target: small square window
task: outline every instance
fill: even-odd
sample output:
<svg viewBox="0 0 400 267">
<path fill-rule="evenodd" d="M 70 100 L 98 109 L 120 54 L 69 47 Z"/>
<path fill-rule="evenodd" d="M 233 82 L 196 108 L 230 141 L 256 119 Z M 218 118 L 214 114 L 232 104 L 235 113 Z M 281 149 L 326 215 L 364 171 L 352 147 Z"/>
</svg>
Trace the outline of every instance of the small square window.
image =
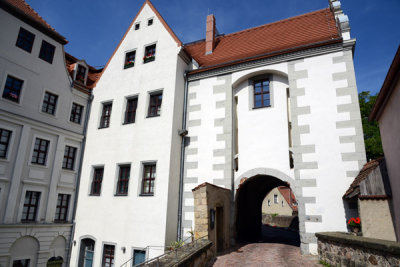
<svg viewBox="0 0 400 267">
<path fill-rule="evenodd" d="M 80 124 L 81 122 L 82 114 L 83 110 L 83 106 L 75 103 L 73 103 L 72 106 L 70 117 L 70 121 L 75 123 Z"/>
<path fill-rule="evenodd" d="M 120 166 L 119 169 L 119 175 L 117 185 L 117 190 L 116 195 L 123 195 L 123 196 L 128 194 L 129 181 L 130 175 L 130 165 L 125 165 L 127 166 Z"/>
<path fill-rule="evenodd" d="M 33 153 L 31 163 L 42 165 L 45 165 L 50 141 L 39 138 L 36 138 Z"/>
<path fill-rule="evenodd" d="M 38 209 L 39 205 L 39 201 L 41 193 L 40 192 L 30 191 L 26 191 L 25 200 L 24 202 L 22 216 L 21 221 L 26 222 L 34 222 L 36 219 Z"/>
<path fill-rule="evenodd" d="M 30 53 L 31 53 L 35 37 L 35 35 L 21 27 L 19 33 L 16 44 L 16 46 Z"/>
<path fill-rule="evenodd" d="M 148 22 L 148 26 L 151 26 L 153 23 L 153 19 L 149 19 Z"/>
<path fill-rule="evenodd" d="M 42 112 L 48 113 L 49 114 L 54 115 L 55 113 L 58 97 L 57 95 L 47 92 L 45 92 L 45 94 L 42 107 Z"/>
<path fill-rule="evenodd" d="M 54 56 L 55 50 L 55 46 L 43 40 L 42 43 L 39 55 L 39 59 L 40 58 L 49 63 L 52 64 L 52 63 Z"/>
<path fill-rule="evenodd" d="M 127 99 L 127 102 L 125 114 L 125 119 L 124 124 L 134 123 L 135 121 L 136 112 L 138 100 L 138 98 L 136 97 L 134 98 Z"/>
<path fill-rule="evenodd" d="M 70 195 L 68 194 L 58 194 L 57 204 L 56 207 L 55 222 L 66 222 L 67 220 L 69 207 L 70 199 Z"/>
<path fill-rule="evenodd" d="M 104 168 L 95 168 L 94 170 L 92 183 L 91 186 L 91 190 L 90 195 L 99 196 L 101 192 L 101 187 L 103 178 Z"/>
<path fill-rule="evenodd" d="M 139 30 L 140 28 L 140 23 L 136 23 L 135 26 L 135 30 Z"/>
<path fill-rule="evenodd" d="M 8 75 L 2 97 L 9 100 L 14 102 L 19 103 L 21 97 L 21 93 L 23 84 L 23 81 L 12 76 Z"/>
<path fill-rule="evenodd" d="M 126 69 L 134 66 L 135 62 L 136 51 L 133 51 L 126 53 L 124 67 L 124 69 Z"/>
<path fill-rule="evenodd" d="M 11 138 L 12 132 L 8 130 L 0 128 L 0 158 L 6 158 L 10 140 Z"/>
<path fill-rule="evenodd" d="M 108 128 L 110 124 L 110 119 L 112 107 L 112 103 L 105 103 L 104 105 L 103 103 L 103 107 L 102 114 L 100 124 L 100 128 Z"/>
<path fill-rule="evenodd" d="M 262 80 L 254 81 L 254 108 L 267 107 L 271 106 L 270 105 L 270 83 L 268 79 L 264 80 Z"/>
<path fill-rule="evenodd" d="M 155 93 L 150 95 L 150 100 L 149 104 L 148 117 L 160 116 L 161 107 L 162 101 L 162 92 L 158 93 Z"/>
<path fill-rule="evenodd" d="M 146 164 L 145 166 L 144 164 L 143 176 L 142 185 L 142 189 L 141 194 L 144 195 L 154 195 L 154 188 L 156 176 L 156 164 Z"/>
<path fill-rule="evenodd" d="M 77 148 L 69 146 L 65 146 L 65 149 L 63 163 L 62 168 L 65 169 L 69 170 L 73 170 L 75 161 L 76 154 Z"/>
<path fill-rule="evenodd" d="M 75 78 L 75 80 L 83 84 L 85 84 L 85 80 L 86 74 L 87 69 L 83 66 L 82 65 L 78 65 L 77 72 Z"/>
<path fill-rule="evenodd" d="M 156 44 L 152 44 L 154 45 L 147 46 L 145 49 L 145 53 L 143 58 L 143 62 L 146 63 L 151 62 L 155 60 L 156 46 Z"/>
</svg>

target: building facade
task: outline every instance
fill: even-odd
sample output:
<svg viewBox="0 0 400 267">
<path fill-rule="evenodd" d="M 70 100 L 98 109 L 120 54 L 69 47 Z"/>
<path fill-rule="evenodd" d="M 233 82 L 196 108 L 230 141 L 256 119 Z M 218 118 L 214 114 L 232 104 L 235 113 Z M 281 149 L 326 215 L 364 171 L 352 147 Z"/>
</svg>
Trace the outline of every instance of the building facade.
<svg viewBox="0 0 400 267">
<path fill-rule="evenodd" d="M 267 195 L 264 199 L 262 203 L 262 214 L 271 214 L 291 216 L 297 214 L 297 205 L 296 200 L 293 193 L 292 193 L 290 188 L 281 186 L 273 189 Z"/>
<path fill-rule="evenodd" d="M 45 266 L 51 262 L 57 266 L 65 266 L 68 258 L 76 189 L 84 136 L 84 128 L 87 118 L 86 114 L 90 92 L 83 81 L 80 86 L 75 86 L 73 81 L 67 70 L 63 46 L 68 42 L 49 25 L 28 5 L 23 0 L 0 1 L 0 23 L 1 27 L 0 50 L 0 215 L 0 266 Z M 89 80 L 86 73 L 83 78 Z"/>
</svg>

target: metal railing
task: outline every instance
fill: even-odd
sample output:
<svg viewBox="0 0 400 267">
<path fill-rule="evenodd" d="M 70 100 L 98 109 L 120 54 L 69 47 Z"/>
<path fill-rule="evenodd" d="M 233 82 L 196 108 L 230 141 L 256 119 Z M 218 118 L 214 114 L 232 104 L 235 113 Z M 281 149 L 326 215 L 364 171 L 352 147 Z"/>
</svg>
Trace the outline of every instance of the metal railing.
<svg viewBox="0 0 400 267">
<path fill-rule="evenodd" d="M 146 261 L 136 265 L 133 265 L 134 257 L 123 263 L 120 267 L 142 267 L 146 266 L 153 267 L 161 267 L 167 264 L 169 265 L 177 262 L 180 258 L 179 256 L 183 255 L 185 251 L 189 248 L 197 247 L 200 241 L 203 241 L 208 235 L 204 236 L 196 239 L 186 244 L 184 243 L 193 237 L 189 237 L 182 241 L 184 245 L 179 247 L 169 246 L 148 246 L 143 250 L 146 250 L 146 258 L 150 248 L 158 247 L 159 248 L 164 248 L 167 252 L 163 253 L 163 254 L 151 259 L 146 260 Z"/>
</svg>

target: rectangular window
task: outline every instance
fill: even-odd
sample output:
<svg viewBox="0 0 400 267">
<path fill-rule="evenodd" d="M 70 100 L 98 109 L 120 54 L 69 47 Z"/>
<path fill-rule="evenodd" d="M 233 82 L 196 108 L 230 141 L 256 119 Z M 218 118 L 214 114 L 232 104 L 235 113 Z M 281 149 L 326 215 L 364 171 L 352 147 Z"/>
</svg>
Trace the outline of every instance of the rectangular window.
<svg viewBox="0 0 400 267">
<path fill-rule="evenodd" d="M 23 81 L 12 76 L 8 75 L 2 97 L 6 99 L 10 100 L 14 102 L 19 103 L 21 95 L 22 85 L 23 87 Z"/>
<path fill-rule="evenodd" d="M 38 209 L 39 205 L 39 201 L 41 193 L 40 192 L 30 191 L 26 191 L 26 194 L 23 209 L 21 221 L 26 222 L 34 222 L 36 219 Z"/>
<path fill-rule="evenodd" d="M 151 26 L 153 23 L 153 19 L 149 19 L 148 22 L 148 26 Z"/>
<path fill-rule="evenodd" d="M 9 145 L 12 133 L 11 131 L 5 129 L 1 129 L 0 127 L 0 158 L 6 158 L 7 154 L 7 152 Z"/>
<path fill-rule="evenodd" d="M 268 205 L 269 207 L 271 203 L 269 199 L 268 200 Z"/>
<path fill-rule="evenodd" d="M 119 195 L 127 195 L 128 193 L 129 182 L 130 174 L 130 165 L 126 165 L 128 166 L 120 166 L 119 169 L 119 176 L 117 184 L 117 190 L 116 194 Z"/>
<path fill-rule="evenodd" d="M 40 58 L 49 63 L 52 64 L 52 63 L 54 56 L 55 50 L 55 46 L 49 43 L 44 40 L 43 39 L 39 55 L 39 59 Z"/>
<path fill-rule="evenodd" d="M 14 260 L 13 263 L 13 267 L 30 267 L 30 259 L 22 259 L 18 260 Z"/>
<path fill-rule="evenodd" d="M 266 107 L 270 106 L 270 84 L 269 80 L 257 80 L 259 81 L 254 81 L 254 108 Z"/>
<path fill-rule="evenodd" d="M 83 84 L 85 83 L 86 69 L 84 66 L 80 65 L 78 65 L 77 72 L 75 78 L 75 80 L 81 82 Z"/>
<path fill-rule="evenodd" d="M 31 163 L 42 165 L 45 165 L 46 163 L 47 154 L 50 141 L 38 138 L 36 138 L 33 152 L 32 159 Z"/>
<path fill-rule="evenodd" d="M 75 123 L 80 124 L 81 122 L 82 115 L 83 111 L 83 106 L 75 103 L 73 103 L 72 106 L 70 117 L 70 121 Z"/>
<path fill-rule="evenodd" d="M 125 114 L 125 119 L 124 124 L 134 123 L 135 121 L 136 112 L 138 100 L 138 98 L 136 97 L 134 98 L 127 99 L 127 102 Z"/>
<path fill-rule="evenodd" d="M 156 44 L 152 44 L 154 45 L 147 46 L 145 49 L 145 53 L 143 58 L 143 62 L 146 63 L 150 62 L 155 60 L 156 46 Z"/>
<path fill-rule="evenodd" d="M 149 104 L 148 117 L 152 117 L 161 115 L 160 114 L 162 101 L 162 92 L 158 92 L 160 93 L 155 93 L 150 95 L 150 100 Z"/>
<path fill-rule="evenodd" d="M 94 171 L 93 178 L 91 186 L 91 191 L 90 195 L 100 195 L 101 191 L 101 187 L 103 178 L 104 168 L 95 168 Z"/>
<path fill-rule="evenodd" d="M 113 245 L 104 245 L 103 252 L 103 258 L 102 267 L 114 267 L 114 254 L 115 246 Z"/>
<path fill-rule="evenodd" d="M 133 260 L 133 266 L 135 266 L 141 263 L 145 262 L 146 258 L 146 251 L 144 250 L 139 250 L 135 249 L 134 251 Z"/>
<path fill-rule="evenodd" d="M 104 105 L 103 103 L 102 117 L 101 115 L 100 127 L 98 128 L 108 128 L 110 124 L 110 119 L 112 107 L 112 103 L 106 103 Z"/>
<path fill-rule="evenodd" d="M 57 95 L 47 92 L 45 92 L 42 108 L 42 112 L 44 112 L 49 114 L 54 115 L 55 113 L 58 97 Z"/>
<path fill-rule="evenodd" d="M 278 195 L 276 194 L 274 194 L 274 204 L 278 204 Z"/>
<path fill-rule="evenodd" d="M 136 23 L 135 26 L 135 30 L 139 30 L 140 28 L 140 23 Z"/>
<path fill-rule="evenodd" d="M 64 169 L 73 170 L 74 166 L 75 159 L 76 155 L 77 148 L 69 146 L 65 146 L 65 149 L 63 163 L 62 168 Z"/>
<path fill-rule="evenodd" d="M 126 53 L 124 67 L 124 69 L 126 69 L 134 66 L 135 62 L 136 51 L 133 51 Z"/>
<path fill-rule="evenodd" d="M 35 37 L 35 35 L 21 27 L 20 29 L 16 43 L 16 46 L 30 53 L 31 53 Z"/>
<path fill-rule="evenodd" d="M 143 177 L 142 186 L 142 195 L 153 195 L 154 193 L 154 187 L 156 175 L 156 164 L 148 164 L 144 165 Z"/>
<path fill-rule="evenodd" d="M 68 194 L 58 194 L 58 196 L 56 208 L 55 221 L 58 222 L 65 222 L 67 221 L 70 198 L 70 195 Z"/>
</svg>

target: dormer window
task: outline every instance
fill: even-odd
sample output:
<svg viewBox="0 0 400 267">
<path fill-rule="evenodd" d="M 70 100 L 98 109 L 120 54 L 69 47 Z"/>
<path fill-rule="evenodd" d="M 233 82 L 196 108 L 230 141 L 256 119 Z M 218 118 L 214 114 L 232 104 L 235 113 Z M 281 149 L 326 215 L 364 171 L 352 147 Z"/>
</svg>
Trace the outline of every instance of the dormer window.
<svg viewBox="0 0 400 267">
<path fill-rule="evenodd" d="M 133 51 L 126 53 L 124 67 L 124 69 L 126 69 L 134 66 L 135 62 L 136 51 Z"/>
<path fill-rule="evenodd" d="M 156 46 L 156 44 L 152 44 L 154 45 L 147 46 L 145 49 L 145 53 L 143 58 L 143 62 L 146 63 L 150 62 L 155 60 Z"/>
<path fill-rule="evenodd" d="M 83 66 L 82 65 L 78 65 L 77 71 L 76 75 L 75 80 L 83 84 L 85 84 L 86 72 L 87 69 Z"/>
</svg>

